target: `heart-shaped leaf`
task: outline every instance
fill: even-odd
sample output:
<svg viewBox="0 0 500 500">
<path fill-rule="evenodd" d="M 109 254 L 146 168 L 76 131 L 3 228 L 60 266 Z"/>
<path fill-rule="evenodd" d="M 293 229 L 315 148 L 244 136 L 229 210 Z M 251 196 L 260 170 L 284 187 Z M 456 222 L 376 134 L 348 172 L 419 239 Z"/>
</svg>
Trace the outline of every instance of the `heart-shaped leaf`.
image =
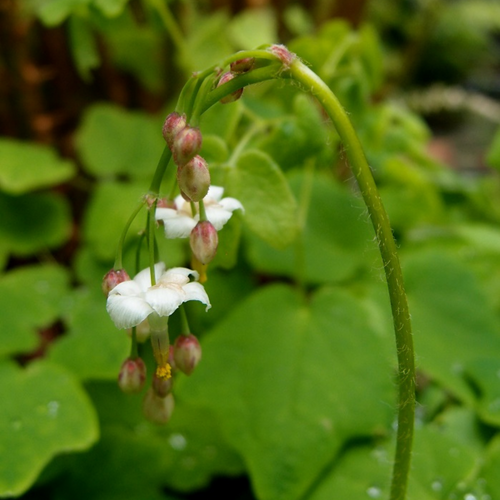
<svg viewBox="0 0 500 500">
<path fill-rule="evenodd" d="M 392 380 L 392 370 L 382 341 L 369 325 L 364 311 L 351 296 L 338 290 L 322 290 L 306 302 L 290 288 L 283 286 L 272 286 L 258 291 L 226 317 L 203 341 L 204 358 L 195 375 L 179 386 L 178 394 L 190 402 L 207 407 L 216 415 L 229 442 L 244 458 L 249 468 L 258 498 L 274 500 L 301 498 L 347 439 L 387 430 L 393 417 L 395 395 Z"/>
<path fill-rule="evenodd" d="M 84 450 L 93 444 L 98 436 L 98 424 L 95 412 L 87 396 L 77 382 L 63 369 L 47 362 L 31 364 L 26 370 L 9 363 L 0 364 L 0 434 L 2 438 L 0 445 L 0 496 L 19 496 L 31 486 L 45 465 L 58 453 Z"/>
</svg>

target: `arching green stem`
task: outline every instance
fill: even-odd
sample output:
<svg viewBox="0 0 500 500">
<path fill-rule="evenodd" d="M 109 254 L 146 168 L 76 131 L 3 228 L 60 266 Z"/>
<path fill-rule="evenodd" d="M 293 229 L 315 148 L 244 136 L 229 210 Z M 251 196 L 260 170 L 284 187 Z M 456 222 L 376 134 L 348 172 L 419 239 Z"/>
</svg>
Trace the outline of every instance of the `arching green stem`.
<svg viewBox="0 0 500 500">
<path fill-rule="evenodd" d="M 386 274 L 392 311 L 398 358 L 399 388 L 398 421 L 396 450 L 390 496 L 390 500 L 405 500 L 411 458 L 414 424 L 415 394 L 415 370 L 413 340 L 410 317 L 400 264 L 389 220 L 381 200 L 361 145 L 352 125 L 340 103 L 326 84 L 297 58 L 290 65 L 289 75 L 317 98 L 330 117 L 344 145 L 346 155 L 368 209 L 375 231 Z"/>
</svg>

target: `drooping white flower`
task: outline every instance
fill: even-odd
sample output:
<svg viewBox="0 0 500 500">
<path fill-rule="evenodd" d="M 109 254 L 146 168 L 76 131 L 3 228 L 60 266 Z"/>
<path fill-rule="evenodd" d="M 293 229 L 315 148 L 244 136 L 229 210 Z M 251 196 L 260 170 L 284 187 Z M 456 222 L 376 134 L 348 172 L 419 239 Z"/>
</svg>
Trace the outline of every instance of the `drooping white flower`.
<svg viewBox="0 0 500 500">
<path fill-rule="evenodd" d="M 180 267 L 173 268 L 165 271 L 165 263 L 157 263 L 155 267 L 155 285 L 151 287 L 151 278 L 149 268 L 142 270 L 131 280 L 120 283 L 110 291 L 107 301 L 107 310 L 117 328 L 130 328 L 137 325 L 147 318 L 169 317 L 182 303 L 192 300 L 197 300 L 206 305 L 207 311 L 211 306 L 208 296 L 203 286 L 199 283 L 190 281 L 190 275 L 198 280 L 199 274 L 195 271 Z"/>
<path fill-rule="evenodd" d="M 166 238 L 187 238 L 199 220 L 199 213 L 193 215 L 190 202 L 185 201 L 180 194 L 174 199 L 175 208 L 157 208 L 155 216 L 157 220 L 163 221 Z M 205 207 L 207 218 L 217 230 L 221 229 L 231 217 L 234 210 L 244 210 L 243 206 L 237 199 L 229 197 L 222 198 L 224 189 L 218 186 L 211 186 L 207 194 L 203 200 Z"/>
</svg>

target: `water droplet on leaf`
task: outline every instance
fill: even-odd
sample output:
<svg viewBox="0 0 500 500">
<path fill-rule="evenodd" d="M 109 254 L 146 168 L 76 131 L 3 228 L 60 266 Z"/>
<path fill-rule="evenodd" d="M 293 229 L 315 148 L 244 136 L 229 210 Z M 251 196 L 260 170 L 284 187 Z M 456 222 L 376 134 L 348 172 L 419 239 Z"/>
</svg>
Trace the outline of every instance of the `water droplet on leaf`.
<svg viewBox="0 0 500 500">
<path fill-rule="evenodd" d="M 367 489 L 367 493 L 370 498 L 380 498 L 382 495 L 382 491 L 380 488 L 373 486 Z"/>
</svg>

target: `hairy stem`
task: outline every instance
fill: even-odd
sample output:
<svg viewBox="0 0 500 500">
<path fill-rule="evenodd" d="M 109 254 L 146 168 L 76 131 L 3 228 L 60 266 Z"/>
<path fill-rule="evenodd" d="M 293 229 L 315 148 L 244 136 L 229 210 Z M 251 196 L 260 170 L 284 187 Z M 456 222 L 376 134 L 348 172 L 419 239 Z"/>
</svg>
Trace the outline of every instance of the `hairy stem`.
<svg viewBox="0 0 500 500">
<path fill-rule="evenodd" d="M 326 84 L 297 58 L 290 65 L 290 76 L 316 97 L 327 112 L 336 128 L 344 145 L 346 154 L 370 215 L 375 231 L 386 274 L 392 311 L 398 359 L 399 395 L 397 441 L 390 496 L 390 500 L 405 500 L 413 439 L 415 400 L 415 370 L 413 340 L 410 317 L 400 264 L 391 227 L 361 145 L 352 125 L 340 103 Z"/>
</svg>

